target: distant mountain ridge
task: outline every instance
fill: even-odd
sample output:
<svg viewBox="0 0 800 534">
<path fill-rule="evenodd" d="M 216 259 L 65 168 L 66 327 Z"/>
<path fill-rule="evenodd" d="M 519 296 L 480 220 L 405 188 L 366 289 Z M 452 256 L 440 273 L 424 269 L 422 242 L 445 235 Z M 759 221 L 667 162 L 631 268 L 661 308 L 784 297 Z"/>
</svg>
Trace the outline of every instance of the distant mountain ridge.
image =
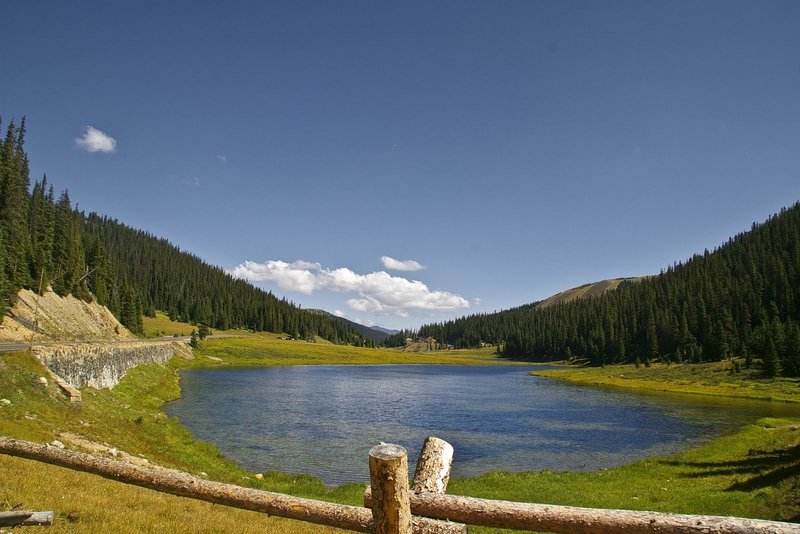
<svg viewBox="0 0 800 534">
<path fill-rule="evenodd" d="M 396 334 L 400 332 L 400 331 L 401 330 L 384 328 L 379 326 L 372 326 L 371 329 L 374 330 L 385 333 L 388 335 L 392 335 Z"/>
<path fill-rule="evenodd" d="M 537 307 L 544 308 L 558 304 L 566 303 L 581 299 L 599 296 L 609 291 L 614 290 L 624 283 L 633 283 L 642 279 L 642 277 L 629 277 L 625 278 L 608 279 L 586 284 L 570 289 L 563 291 L 551 296 L 544 300 L 536 303 Z"/>
<path fill-rule="evenodd" d="M 370 340 L 378 344 L 383 343 L 386 338 L 393 334 L 395 334 L 399 331 L 385 329 L 381 327 L 369 327 L 320 309 L 306 309 L 307 312 L 313 313 L 329 317 L 333 320 L 342 322 L 354 331 L 360 334 L 366 339 Z"/>
</svg>

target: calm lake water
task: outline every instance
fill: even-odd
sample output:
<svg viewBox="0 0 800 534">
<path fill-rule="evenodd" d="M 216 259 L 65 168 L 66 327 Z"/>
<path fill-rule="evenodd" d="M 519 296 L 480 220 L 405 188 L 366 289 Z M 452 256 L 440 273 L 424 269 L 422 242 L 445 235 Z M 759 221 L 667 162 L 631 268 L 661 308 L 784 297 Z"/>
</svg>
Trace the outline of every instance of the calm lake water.
<svg viewBox="0 0 800 534">
<path fill-rule="evenodd" d="M 368 450 L 381 441 L 400 444 L 407 447 L 412 470 L 425 436 L 434 435 L 450 442 L 456 450 L 452 476 L 473 476 L 490 471 L 565 470 L 594 470 L 618 465 L 642 458 L 685 450 L 763 416 L 799 413 L 796 407 L 771 403 L 739 402 L 647 396 L 575 386 L 528 375 L 531 368 L 520 366 L 389 365 L 385 366 L 303 366 L 262 368 L 199 369 L 181 373 L 182 398 L 165 406 L 167 413 L 178 417 L 198 438 L 217 444 L 224 453 L 248 469 L 261 473 L 270 470 L 315 475 L 329 485 L 369 481 Z"/>
</svg>

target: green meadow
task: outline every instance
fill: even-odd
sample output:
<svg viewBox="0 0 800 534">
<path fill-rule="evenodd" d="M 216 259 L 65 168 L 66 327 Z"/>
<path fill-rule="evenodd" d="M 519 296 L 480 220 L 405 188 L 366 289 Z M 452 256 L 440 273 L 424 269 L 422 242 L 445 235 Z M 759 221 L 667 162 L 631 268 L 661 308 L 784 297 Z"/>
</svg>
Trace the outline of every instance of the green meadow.
<svg viewBox="0 0 800 534">
<path fill-rule="evenodd" d="M 562 380 L 575 384 L 595 387 L 599 386 L 628 389 L 641 393 L 668 392 L 698 395 L 782 402 L 800 403 L 800 379 L 783 377 L 773 378 L 764 378 L 761 370 L 756 368 L 744 369 L 744 358 L 719 362 L 698 364 L 677 364 L 655 363 L 648 367 L 641 365 L 613 365 L 602 367 L 567 367 L 556 369 L 536 371 L 536 375 Z"/>
<path fill-rule="evenodd" d="M 179 422 L 166 416 L 160 406 L 180 395 L 178 371 L 187 367 L 237 365 L 378 364 L 403 363 L 488 364 L 509 363 L 493 355 L 493 349 L 415 353 L 281 340 L 275 333 L 205 340 L 192 359 L 174 358 L 167 364 L 135 367 L 114 390 L 84 389 L 82 407 L 71 405 L 51 382 L 44 386 L 36 381 L 46 371 L 27 353 L 0 354 L 0 395 L 11 403 L 0 408 L 0 434 L 40 442 L 62 441 L 69 447 L 87 451 L 87 441 L 100 447 L 94 453 L 107 455 L 111 447 L 152 462 L 223 482 L 354 505 L 360 505 L 364 487 L 348 485 L 330 489 L 313 477 L 275 472 L 265 473 L 261 479 L 224 457 L 216 446 L 196 440 Z M 569 505 L 753 517 L 788 520 L 800 519 L 797 490 L 800 472 L 800 419 L 764 419 L 700 448 L 669 457 L 651 458 L 618 468 L 589 473 L 544 471 L 519 474 L 491 473 L 475 478 L 452 480 L 447 492 L 481 497 Z M 36 462 L 0 455 L 0 509 L 36 509 L 56 511 L 56 525 L 46 532 L 324 532 L 330 529 L 168 495 Z M 69 512 L 77 512 L 77 522 L 67 520 Z M 473 527 L 472 532 L 494 532 Z"/>
</svg>

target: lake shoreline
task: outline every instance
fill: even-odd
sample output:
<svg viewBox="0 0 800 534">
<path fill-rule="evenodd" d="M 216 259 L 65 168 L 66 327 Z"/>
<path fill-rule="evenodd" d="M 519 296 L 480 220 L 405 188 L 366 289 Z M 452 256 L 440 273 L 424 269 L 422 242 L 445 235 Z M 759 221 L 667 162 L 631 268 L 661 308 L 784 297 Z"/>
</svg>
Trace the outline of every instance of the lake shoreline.
<svg viewBox="0 0 800 534">
<path fill-rule="evenodd" d="M 781 453 L 796 446 L 800 418 L 760 421 L 697 448 L 670 457 L 656 457 L 599 472 L 566 472 L 490 473 L 479 477 L 452 480 L 448 493 L 494 498 L 608 508 L 643 509 L 684 513 L 702 513 L 786 520 L 800 516 L 800 507 L 792 496 L 799 477 L 790 475 L 773 484 L 752 490 L 735 486 L 781 470 L 795 472 L 794 458 Z M 196 474 L 203 472 L 210 479 L 289 494 L 360 506 L 362 485 L 351 484 L 329 489 L 314 477 L 276 472 L 265 473 L 262 480 L 255 479 L 254 473 L 225 458 L 217 447 L 198 439 L 175 419 L 167 418 L 161 406 L 180 395 L 179 370 L 194 367 L 215 367 L 244 363 L 257 366 L 300 364 L 299 345 L 287 355 L 255 360 L 246 354 L 253 346 L 234 356 L 200 350 L 193 361 L 175 357 L 165 365 L 148 365 L 132 370 L 114 390 L 86 390 L 81 412 L 58 398 L 57 392 L 34 385 L 43 370 L 28 357 L 5 357 L 0 363 L 13 405 L 4 409 L 0 424 L 3 434 L 48 443 L 66 431 L 75 432 L 133 454 L 141 455 L 155 463 Z M 150 521 L 162 514 L 165 505 L 160 496 L 144 490 L 24 460 L 0 456 L 0 476 L 12 490 L 10 498 L 37 509 L 59 500 L 64 511 L 79 510 L 85 529 L 100 529 L 109 524 L 119 525 L 121 532 L 136 532 L 153 528 Z M 204 522 L 220 530 L 250 532 L 264 531 L 265 525 L 277 532 L 324 532 L 312 525 L 264 517 L 260 514 L 207 506 L 182 499 L 176 501 L 173 528 L 193 526 L 198 513 L 203 513 Z M 702 465 L 740 464 L 745 467 L 763 458 L 762 473 L 726 474 Z M 349 353 L 328 345 L 323 357 L 311 355 L 309 363 L 340 363 Z M 231 338 L 218 351 L 238 350 Z M 403 356 L 403 352 L 384 356 L 392 359 Z M 201 524 L 187 531 L 204 532 Z M 206 353 L 221 358 L 218 362 L 205 357 Z M 132 508 L 123 504 L 129 501 L 140 503 Z M 39 414 L 34 420 L 24 417 L 31 413 Z M 752 451 L 767 454 L 753 458 Z"/>
<path fill-rule="evenodd" d="M 760 403 L 741 401 L 734 403 L 694 402 L 678 396 L 642 397 L 628 392 L 581 388 L 528 374 L 535 366 L 408 365 L 317 365 L 313 366 L 196 368 L 181 372 L 181 399 L 165 405 L 165 410 L 204 440 L 217 444 L 226 455 L 249 469 L 301 471 L 321 478 L 326 485 L 369 481 L 361 458 L 372 445 L 382 441 L 401 444 L 408 449 L 412 463 L 424 439 L 431 435 L 447 440 L 457 449 L 453 477 L 472 477 L 500 469 L 518 473 L 532 470 L 591 471 L 619 466 L 651 456 L 679 453 L 767 416 L 800 416 L 800 409 L 764 409 Z"/>
<path fill-rule="evenodd" d="M 726 398 L 758 401 L 796 404 L 800 403 L 800 380 L 789 378 L 771 379 L 767 380 L 758 378 L 756 370 L 745 373 L 731 373 L 730 362 L 715 362 L 703 364 L 653 364 L 649 367 L 638 366 L 631 364 L 611 365 L 603 367 L 567 367 L 560 369 L 533 371 L 533 375 L 562 381 L 581 386 L 614 388 L 645 394 L 659 393 L 663 392 L 683 395 Z"/>
</svg>

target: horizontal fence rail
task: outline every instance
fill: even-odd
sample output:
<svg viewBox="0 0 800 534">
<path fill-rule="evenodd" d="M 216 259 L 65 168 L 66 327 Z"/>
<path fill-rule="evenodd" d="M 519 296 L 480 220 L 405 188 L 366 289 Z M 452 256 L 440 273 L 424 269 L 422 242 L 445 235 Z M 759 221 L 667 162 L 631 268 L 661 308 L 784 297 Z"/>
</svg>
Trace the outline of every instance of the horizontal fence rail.
<svg viewBox="0 0 800 534">
<path fill-rule="evenodd" d="M 8 512 L 0 512 L 0 526 L 48 526 L 53 524 L 54 513 L 51 511 L 10 511 Z"/>
<path fill-rule="evenodd" d="M 374 532 L 373 512 L 366 508 L 339 504 L 287 495 L 201 479 L 184 472 L 162 468 L 150 468 L 26 441 L 0 436 L 0 453 L 43 462 L 97 475 L 113 480 L 180 496 L 267 514 L 360 532 Z M 421 517 L 412 517 L 413 531 L 422 534 L 434 534 L 451 532 L 450 523 Z"/>
<path fill-rule="evenodd" d="M 114 480 L 181 496 L 303 521 L 361 532 L 375 532 L 379 534 L 422 534 L 466 532 L 465 524 L 504 528 L 562 533 L 599 534 L 622 532 L 637 534 L 663 533 L 696 534 L 800 534 L 800 524 L 730 517 L 689 515 L 649 512 L 596 509 L 490 500 L 444 494 L 452 458 L 452 447 L 437 438 L 427 440 L 420 457 L 414 482 L 409 492 L 404 448 L 394 445 L 381 444 L 370 451 L 371 487 L 365 495 L 365 508 L 296 497 L 200 479 L 186 473 L 170 469 L 141 467 L 118 461 L 0 436 L 0 453 L 44 462 L 97 475 Z M 373 500 L 373 495 L 389 496 L 382 501 Z M 386 521 L 387 514 L 395 518 Z M 408 514 L 413 514 L 409 525 Z"/>
</svg>

